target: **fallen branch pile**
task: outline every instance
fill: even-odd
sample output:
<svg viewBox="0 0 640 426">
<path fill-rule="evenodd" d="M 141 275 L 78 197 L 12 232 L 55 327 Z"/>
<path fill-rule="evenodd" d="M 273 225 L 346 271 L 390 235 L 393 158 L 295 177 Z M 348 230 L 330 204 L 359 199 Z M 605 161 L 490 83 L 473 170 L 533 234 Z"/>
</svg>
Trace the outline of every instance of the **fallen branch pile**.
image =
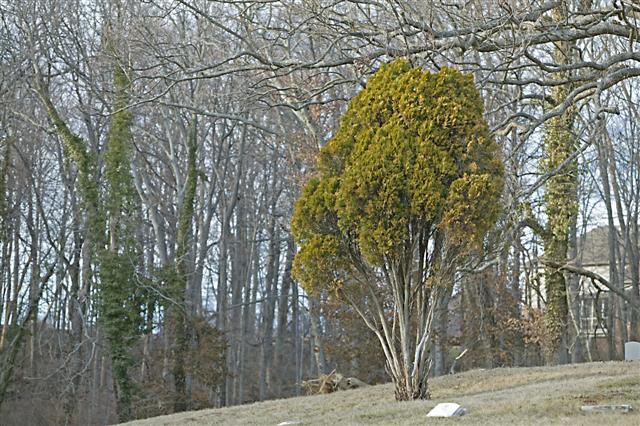
<svg viewBox="0 0 640 426">
<path fill-rule="evenodd" d="M 302 385 L 308 395 L 325 394 L 331 393 L 342 390 L 354 389 L 369 386 L 368 384 L 356 378 L 352 377 L 346 378 L 334 370 L 328 374 L 322 374 L 316 379 L 307 380 L 302 382 Z"/>
</svg>

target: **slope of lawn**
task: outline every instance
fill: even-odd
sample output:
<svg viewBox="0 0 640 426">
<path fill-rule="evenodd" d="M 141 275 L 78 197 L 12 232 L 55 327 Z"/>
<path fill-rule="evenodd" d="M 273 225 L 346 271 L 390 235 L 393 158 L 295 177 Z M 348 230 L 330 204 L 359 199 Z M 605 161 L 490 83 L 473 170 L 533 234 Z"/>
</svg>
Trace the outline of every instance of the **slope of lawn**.
<svg viewBox="0 0 640 426">
<path fill-rule="evenodd" d="M 393 387 L 388 384 L 330 394 L 277 400 L 219 409 L 204 410 L 154 418 L 133 422 L 128 425 L 275 425 L 287 421 L 298 421 L 305 425 L 392 425 L 457 424 L 474 425 L 513 424 L 620 425 L 640 425 L 640 362 L 606 362 L 552 367 L 510 368 L 472 371 L 431 379 L 432 400 L 397 403 L 393 397 Z M 446 419 L 427 418 L 426 413 L 439 402 L 456 402 L 466 408 L 468 414 L 462 417 Z M 635 411 L 626 414 L 581 413 L 580 406 L 594 404 L 631 404 Z"/>
</svg>

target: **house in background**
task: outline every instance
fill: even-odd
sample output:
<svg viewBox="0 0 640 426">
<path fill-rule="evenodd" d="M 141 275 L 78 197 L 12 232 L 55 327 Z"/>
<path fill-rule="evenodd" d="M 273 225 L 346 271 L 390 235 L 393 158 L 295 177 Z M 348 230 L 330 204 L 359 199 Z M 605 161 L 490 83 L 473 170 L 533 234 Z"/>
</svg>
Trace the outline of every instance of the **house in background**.
<svg viewBox="0 0 640 426">
<path fill-rule="evenodd" d="M 447 306 L 447 337 L 450 348 L 446 361 L 447 371 L 457 371 L 469 368 L 491 368 L 499 366 L 544 364 L 544 352 L 541 344 L 544 340 L 544 308 L 546 297 L 544 287 L 544 269 L 540 260 L 533 256 L 533 261 L 521 269 L 519 290 L 515 292 L 509 283 L 500 284 L 496 279 L 496 271 L 490 268 L 460 283 L 454 292 Z M 611 346 L 615 347 L 618 358 L 623 356 L 622 328 L 625 321 L 617 313 L 613 304 L 621 301 L 619 297 L 611 297 L 612 292 L 605 286 L 587 276 L 567 273 L 567 277 L 573 281 L 573 288 L 577 288 L 575 309 L 576 313 L 569 325 L 575 332 L 569 333 L 574 337 L 578 335 L 582 356 L 578 358 L 585 361 L 612 360 Z M 601 227 L 590 230 L 579 242 L 578 249 L 579 256 L 569 263 L 609 281 L 608 228 Z M 625 271 L 625 291 L 631 294 L 632 285 L 628 266 Z M 510 321 L 519 315 L 524 321 L 520 324 Z M 569 342 L 570 352 L 574 351 L 576 339 Z M 615 339 L 610 341 L 610 329 L 614 330 Z M 514 311 L 508 311 L 511 301 Z M 524 337 L 524 342 L 517 340 Z"/>
<path fill-rule="evenodd" d="M 619 297 L 611 298 L 612 292 L 605 286 L 589 277 L 575 274 L 573 278 L 578 280 L 578 316 L 575 321 L 579 329 L 579 334 L 588 344 L 586 356 L 594 360 L 610 360 L 609 333 L 610 328 L 615 327 L 615 338 L 613 342 L 619 354 L 623 353 L 622 327 L 626 326 L 627 336 L 630 331 L 628 322 L 617 313 L 621 313 L 624 318 L 626 307 Z M 609 258 L 609 247 L 608 243 L 609 227 L 598 227 L 589 231 L 578 241 L 578 256 L 571 264 L 609 280 L 610 269 Z M 538 294 L 530 297 L 531 307 L 542 307 L 544 298 L 544 269 L 542 265 L 538 265 L 535 280 Z M 624 290 L 631 296 L 633 288 L 627 263 L 624 273 Z M 620 309 L 616 309 L 617 300 L 623 303 Z"/>
</svg>

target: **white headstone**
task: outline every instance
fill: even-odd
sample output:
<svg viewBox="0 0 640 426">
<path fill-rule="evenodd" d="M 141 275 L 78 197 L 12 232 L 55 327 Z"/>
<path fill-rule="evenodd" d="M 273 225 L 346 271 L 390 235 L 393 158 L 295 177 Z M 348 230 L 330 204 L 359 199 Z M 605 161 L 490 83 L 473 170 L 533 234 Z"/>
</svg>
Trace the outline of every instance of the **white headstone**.
<svg viewBox="0 0 640 426">
<path fill-rule="evenodd" d="M 628 413 L 633 410 L 632 406 L 627 404 L 621 404 L 617 405 L 595 405 L 581 406 L 581 411 L 586 412 L 617 412 Z"/>
<path fill-rule="evenodd" d="M 625 360 L 628 361 L 636 361 L 640 360 L 640 342 L 631 341 L 625 343 Z"/>
<path fill-rule="evenodd" d="M 427 415 L 429 417 L 446 417 L 461 416 L 465 414 L 466 410 L 458 404 L 454 403 L 440 403 L 435 406 Z"/>
<path fill-rule="evenodd" d="M 302 423 L 301 421 L 295 420 L 292 420 L 288 421 L 284 421 L 278 424 L 277 426 L 286 426 L 297 425 L 301 425 Z"/>
</svg>

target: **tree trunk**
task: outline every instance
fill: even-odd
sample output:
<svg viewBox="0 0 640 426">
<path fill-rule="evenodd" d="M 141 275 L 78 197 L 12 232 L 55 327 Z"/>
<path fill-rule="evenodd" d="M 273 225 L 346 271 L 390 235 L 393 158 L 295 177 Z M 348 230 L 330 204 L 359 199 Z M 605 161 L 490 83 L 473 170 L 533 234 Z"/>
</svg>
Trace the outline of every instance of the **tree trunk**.
<svg viewBox="0 0 640 426">
<path fill-rule="evenodd" d="M 259 398 L 261 401 L 266 399 L 272 397 L 273 375 L 273 328 L 275 307 L 277 298 L 279 262 L 280 254 L 280 242 L 275 231 L 275 219 L 272 218 L 269 232 L 270 242 L 267 262 L 266 287 L 264 299 L 262 306 L 263 313 L 262 320 L 262 339 L 260 365 L 259 380 Z"/>
<path fill-rule="evenodd" d="M 304 358 L 303 353 L 303 349 L 304 347 L 301 332 L 300 310 L 299 305 L 300 301 L 299 296 L 298 284 L 294 282 L 292 285 L 292 309 L 291 313 L 292 317 L 292 325 L 293 333 L 292 337 L 294 342 L 294 355 L 295 377 L 295 396 L 299 396 L 301 391 L 302 379 L 302 370 Z"/>
<path fill-rule="evenodd" d="M 236 211 L 236 222 L 235 224 L 236 232 L 232 256 L 231 297 L 231 308 L 230 306 L 231 322 L 227 329 L 227 335 L 228 347 L 226 363 L 227 362 L 226 398 L 225 405 L 227 406 L 239 403 L 236 399 L 240 359 L 240 350 L 242 330 L 242 306 L 243 290 L 247 281 L 247 263 L 248 251 L 246 245 L 246 231 L 244 199 L 242 195 L 238 194 L 239 199 Z"/>
<path fill-rule="evenodd" d="M 580 303 L 581 298 L 579 292 L 580 288 L 580 277 L 575 274 L 566 274 L 565 278 L 568 284 L 567 301 L 569 316 L 569 325 L 568 332 L 570 359 L 571 363 L 578 363 L 583 361 L 583 334 L 581 330 Z M 575 216 L 573 221 L 570 226 L 568 255 L 569 259 L 576 259 L 578 262 L 577 239 L 577 216 Z"/>
<path fill-rule="evenodd" d="M 309 300 L 309 312 L 311 339 L 311 347 L 313 354 L 313 358 L 315 361 L 315 368 L 317 375 L 326 374 L 327 370 L 324 349 L 321 338 L 322 338 L 322 329 L 320 325 L 320 306 L 318 298 L 310 295 Z"/>
<path fill-rule="evenodd" d="M 562 114 L 549 120 L 545 125 L 544 147 L 545 157 L 543 167 L 544 171 L 553 174 L 545 183 L 544 205 L 547 216 L 547 225 L 543 237 L 545 258 L 554 261 L 563 262 L 567 260 L 570 228 L 578 212 L 577 197 L 578 167 L 576 159 L 570 159 L 577 147 L 573 132 L 575 112 L 570 108 Z M 545 268 L 544 278 L 547 300 L 545 316 L 546 335 L 545 350 L 547 364 L 563 364 L 568 362 L 567 345 L 567 320 L 568 316 L 567 293 L 567 285 L 563 273 L 551 268 Z M 555 42 L 553 56 L 558 64 L 570 64 L 572 60 L 574 42 Z M 554 89 L 553 97 L 556 103 L 561 103 L 571 90 L 570 85 L 564 84 Z M 565 4 L 553 10 L 553 19 L 559 22 L 566 20 L 569 6 Z M 570 77 L 571 73 L 566 71 L 561 77 Z"/>
<path fill-rule="evenodd" d="M 191 275 L 189 259 L 192 236 L 192 230 L 198 174 L 197 169 L 197 119 L 195 116 L 192 121 L 187 139 L 187 175 L 184 185 L 184 194 L 176 231 L 176 252 L 174 289 L 173 294 L 178 304 L 171 306 L 170 322 L 173 338 L 171 353 L 172 368 L 175 392 L 174 397 L 174 412 L 186 411 L 190 408 L 191 400 L 190 389 L 188 385 L 190 381 L 189 373 L 186 364 L 192 340 L 192 334 L 191 325 L 192 321 L 191 312 L 192 312 L 189 288 L 189 279 Z"/>
<path fill-rule="evenodd" d="M 448 322 L 448 306 L 451 296 L 451 291 L 446 291 L 437 309 L 434 319 L 433 349 L 433 367 L 432 372 L 433 376 L 440 376 L 446 373 L 447 332 Z"/>
<path fill-rule="evenodd" d="M 292 282 L 291 273 L 293 261 L 295 254 L 295 246 L 292 238 L 287 238 L 287 248 L 285 265 L 278 304 L 277 329 L 275 347 L 275 368 L 278 385 L 278 392 L 279 396 L 283 396 L 284 387 L 289 383 L 288 370 L 289 361 L 284 355 L 289 352 L 285 350 L 285 337 L 287 333 L 287 321 L 289 310 L 289 293 Z"/>
<path fill-rule="evenodd" d="M 247 359 L 247 339 L 255 337 L 255 326 L 256 292 L 259 285 L 258 275 L 260 266 L 259 261 L 258 244 L 254 242 L 251 249 L 251 254 L 248 263 L 249 268 L 246 278 L 246 284 L 244 290 L 242 313 L 242 326 L 240 331 L 238 356 L 239 360 L 237 382 L 235 400 L 240 404 L 245 403 L 245 387 Z M 257 231 L 257 226 L 253 234 L 252 241 L 256 240 L 255 236 Z"/>
<path fill-rule="evenodd" d="M 638 227 L 638 218 L 635 217 L 630 226 L 632 231 L 631 236 L 631 245 L 634 249 L 633 254 L 630 258 L 630 271 L 632 291 L 632 295 L 636 303 L 640 304 L 640 254 L 638 249 L 640 242 Z M 640 316 L 636 311 L 632 309 L 629 316 L 630 327 L 629 339 L 635 341 L 640 340 Z"/>
</svg>

